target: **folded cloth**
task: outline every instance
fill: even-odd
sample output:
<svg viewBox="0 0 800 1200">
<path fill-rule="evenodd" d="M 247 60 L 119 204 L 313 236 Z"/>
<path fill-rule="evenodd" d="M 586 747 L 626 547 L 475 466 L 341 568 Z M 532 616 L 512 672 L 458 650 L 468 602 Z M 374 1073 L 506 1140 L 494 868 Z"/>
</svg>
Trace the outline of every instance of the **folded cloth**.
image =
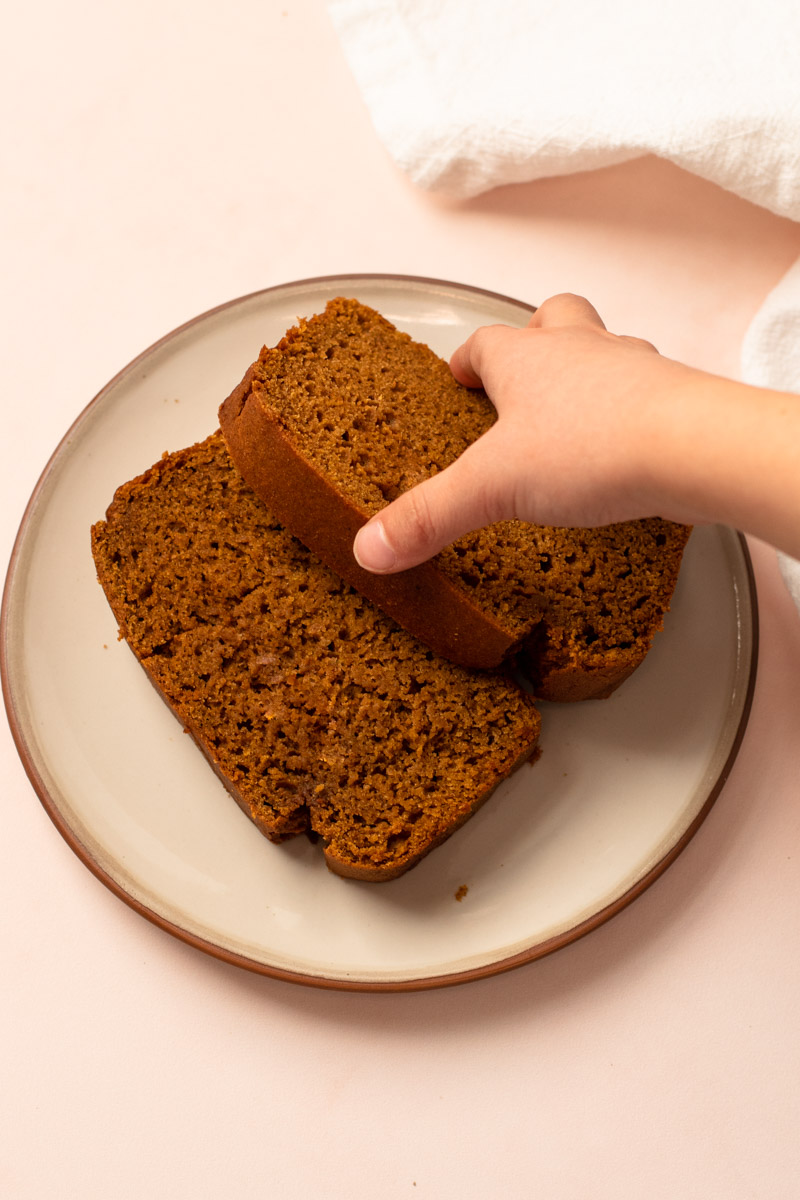
<svg viewBox="0 0 800 1200">
<path fill-rule="evenodd" d="M 416 184 L 466 198 L 495 186 L 610 165 L 648 153 L 659 155 L 781 215 L 800 220 L 800 87 L 798 83 L 800 4 L 795 0 L 671 0 L 667 5 L 642 0 L 493 0 L 484 4 L 459 0 L 330 0 L 329 11 L 378 133 L 393 157 Z"/>
<path fill-rule="evenodd" d="M 800 4 L 795 0 L 675 0 L 657 5 L 641 0 L 502 0 L 329 0 L 330 14 L 377 131 L 393 158 L 417 185 L 465 198 L 496 186 L 591 169 L 653 153 L 778 214 L 800 221 Z M 800 262 L 765 302 L 752 324 L 743 347 L 742 374 L 746 382 L 800 393 Z M 800 610 L 800 564 L 780 555 L 781 570 Z"/>
<path fill-rule="evenodd" d="M 741 358 L 741 374 L 744 381 L 756 386 L 773 388 L 781 391 L 800 393 L 800 260 L 798 260 L 768 296 L 753 320 L 743 342 Z M 785 582 L 800 611 L 800 562 L 779 553 L 779 563 Z"/>
</svg>

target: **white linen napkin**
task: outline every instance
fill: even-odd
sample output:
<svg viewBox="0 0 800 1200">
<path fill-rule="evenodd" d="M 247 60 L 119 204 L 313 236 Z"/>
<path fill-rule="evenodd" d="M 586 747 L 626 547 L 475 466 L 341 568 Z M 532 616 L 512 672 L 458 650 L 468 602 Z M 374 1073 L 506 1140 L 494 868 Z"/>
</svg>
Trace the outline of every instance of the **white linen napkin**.
<svg viewBox="0 0 800 1200">
<path fill-rule="evenodd" d="M 800 220 L 800 4 L 795 0 L 509 0 L 329 0 L 331 16 L 378 133 L 396 162 L 420 186 L 466 197 L 498 185 L 595 168 L 652 152 L 779 214 Z"/>
<path fill-rule="evenodd" d="M 741 374 L 744 381 L 756 386 L 774 388 L 778 390 L 800 393 L 800 260 L 798 260 L 768 296 L 750 326 L 743 342 L 741 358 Z M 792 597 L 800 611 L 800 562 L 780 553 L 778 557 L 782 574 Z"/>
</svg>

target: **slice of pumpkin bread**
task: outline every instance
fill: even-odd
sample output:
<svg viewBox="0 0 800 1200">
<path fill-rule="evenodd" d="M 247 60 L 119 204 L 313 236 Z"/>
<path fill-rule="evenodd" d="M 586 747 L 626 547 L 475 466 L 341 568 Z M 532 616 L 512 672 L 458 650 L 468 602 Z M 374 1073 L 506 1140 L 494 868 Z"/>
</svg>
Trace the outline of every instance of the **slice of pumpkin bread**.
<svg viewBox="0 0 800 1200">
<path fill-rule="evenodd" d="M 534 752 L 541 723 L 532 699 L 503 673 L 472 672 L 439 658 L 335 575 L 287 533 L 234 469 L 219 431 L 198 445 L 165 457 L 143 475 L 118 489 L 104 519 L 92 528 L 92 547 L 98 575 L 123 635 L 159 692 L 199 745 L 241 808 L 270 840 L 279 841 L 304 831 L 322 836 L 327 863 L 337 873 L 371 881 L 388 880 L 403 873 L 462 824 L 505 778 Z"/>
<path fill-rule="evenodd" d="M 291 329 L 275 348 L 265 348 L 220 410 L 220 423 L 233 460 L 252 487 L 290 531 L 341 576 L 441 655 L 468 666 L 493 667 L 519 651 L 540 698 L 567 701 L 607 695 L 643 660 L 669 606 L 689 529 L 657 518 L 594 529 L 555 529 L 509 520 L 464 536 L 423 565 L 395 575 L 378 576 L 360 569 L 351 547 L 357 529 L 397 495 L 447 466 L 491 426 L 497 415 L 485 392 L 457 384 L 445 362 L 357 300 L 337 298 L 319 314 Z"/>
</svg>

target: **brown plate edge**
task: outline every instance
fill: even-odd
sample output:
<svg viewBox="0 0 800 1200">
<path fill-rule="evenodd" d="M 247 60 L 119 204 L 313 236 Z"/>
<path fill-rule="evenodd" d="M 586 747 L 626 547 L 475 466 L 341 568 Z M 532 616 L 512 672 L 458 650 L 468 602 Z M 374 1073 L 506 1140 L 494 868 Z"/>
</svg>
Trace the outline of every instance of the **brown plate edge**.
<svg viewBox="0 0 800 1200">
<path fill-rule="evenodd" d="M 743 534 L 737 533 L 746 571 L 751 612 L 751 654 L 749 676 L 738 726 L 728 756 L 703 806 L 675 844 L 644 875 L 614 901 L 571 928 L 508 957 L 470 969 L 403 980 L 369 980 L 318 976 L 282 969 L 231 951 L 184 929 L 147 907 L 103 869 L 64 819 L 50 795 L 23 734 L 9 669 L 9 613 L 11 592 L 30 522 L 42 491 L 74 432 L 119 381 L 157 350 L 188 329 L 214 315 L 271 292 L 312 285 L 363 280 L 416 283 L 487 296 L 534 312 L 536 307 L 494 291 L 460 283 L 421 276 L 375 273 L 355 273 L 304 278 L 254 291 L 211 308 L 168 332 L 128 363 L 91 400 L 69 428 L 46 463 L 24 512 L 10 557 L 0 612 L 0 681 L 10 729 L 24 769 L 49 818 L 75 854 L 104 886 L 146 920 L 184 943 L 223 962 L 269 978 L 327 990 L 395 993 L 439 989 L 488 978 L 541 959 L 589 934 L 626 908 L 657 880 L 687 846 L 708 815 L 725 784 L 741 746 L 751 710 L 757 672 L 759 633 L 757 593 L 751 557 Z"/>
</svg>

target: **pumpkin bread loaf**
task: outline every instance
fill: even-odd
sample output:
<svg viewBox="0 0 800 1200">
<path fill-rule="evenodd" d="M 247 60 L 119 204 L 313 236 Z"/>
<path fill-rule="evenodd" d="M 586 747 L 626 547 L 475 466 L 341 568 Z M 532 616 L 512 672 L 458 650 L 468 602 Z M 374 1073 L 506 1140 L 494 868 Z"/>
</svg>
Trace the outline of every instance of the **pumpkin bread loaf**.
<svg viewBox="0 0 800 1200">
<path fill-rule="evenodd" d="M 92 528 L 92 547 L 98 575 L 123 635 L 161 695 L 199 745 L 238 804 L 270 840 L 279 841 L 305 831 L 323 838 L 327 863 L 335 873 L 371 881 L 392 879 L 404 872 L 466 820 L 504 778 L 535 752 L 540 722 L 532 699 L 503 673 L 473 672 L 439 658 L 336 576 L 287 533 L 234 469 L 219 431 L 200 444 L 165 457 L 143 475 L 118 489 L 104 519 Z"/>
<path fill-rule="evenodd" d="M 291 329 L 275 348 L 265 348 L 220 409 L 220 424 L 234 462 L 250 485 L 286 527 L 332 569 L 442 656 L 471 667 L 493 667 L 518 653 L 540 699 L 575 700 L 608 695 L 643 660 L 669 606 L 689 529 L 657 518 L 594 529 L 556 529 L 509 520 L 464 536 L 423 565 L 388 577 L 361 570 L 351 551 L 357 529 L 397 495 L 447 466 L 491 426 L 497 415 L 485 392 L 457 384 L 445 362 L 373 310 L 352 299 L 337 298 L 321 313 Z"/>
</svg>

